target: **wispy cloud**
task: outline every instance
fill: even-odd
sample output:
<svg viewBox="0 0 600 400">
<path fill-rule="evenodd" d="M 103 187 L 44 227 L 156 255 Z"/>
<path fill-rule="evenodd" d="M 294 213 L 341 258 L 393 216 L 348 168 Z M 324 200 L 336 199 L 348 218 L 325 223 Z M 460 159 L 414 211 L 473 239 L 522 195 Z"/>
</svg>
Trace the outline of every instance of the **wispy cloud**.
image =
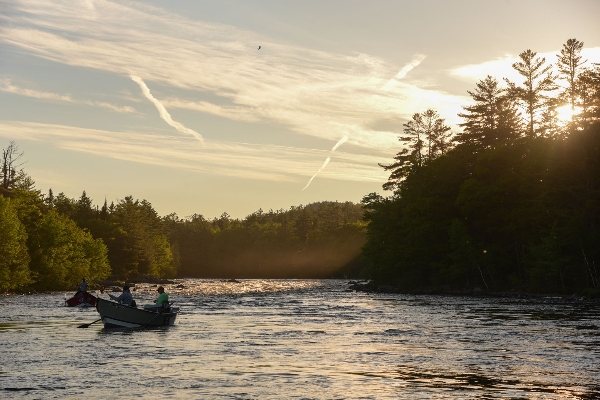
<svg viewBox="0 0 600 400">
<path fill-rule="evenodd" d="M 372 140 L 381 134 L 367 128 L 370 121 L 394 116 L 409 119 L 413 113 L 431 107 L 436 108 L 442 116 L 455 112 L 454 108 L 446 108 L 452 95 L 427 88 L 420 88 L 406 80 L 406 74 L 423 60 L 425 56 L 417 54 L 402 68 L 376 57 L 365 54 L 337 54 L 280 43 L 254 33 L 223 25 L 194 21 L 138 3 L 119 4 L 100 0 L 94 1 L 94 7 L 74 6 L 72 1 L 31 0 L 16 3 L 11 25 L 0 32 L 0 41 L 20 48 L 39 57 L 74 66 L 90 68 L 127 76 L 134 74 L 142 79 L 185 90 L 188 94 L 198 92 L 214 94 L 222 99 L 218 106 L 181 97 L 168 106 L 184 107 L 241 121 L 274 121 L 288 127 L 298 134 L 333 140 L 352 130 L 349 141 L 357 146 L 386 150 L 395 140 L 395 131 L 384 134 L 387 140 Z M 382 90 L 391 75 L 402 81 L 391 90 Z M 263 49 L 257 53 L 254 43 L 263 43 Z"/>
<path fill-rule="evenodd" d="M 52 124 L 10 121 L 0 121 L 0 136 L 13 141 L 17 131 L 19 140 L 24 140 L 41 143 L 46 146 L 137 163 L 177 169 L 184 169 L 214 176 L 225 176 L 274 181 L 284 181 L 299 182 L 313 174 L 312 166 L 323 156 L 323 152 L 286 146 L 266 145 L 253 145 L 242 143 L 207 141 L 203 151 L 197 151 L 186 138 L 179 135 L 172 136 L 151 134 L 133 131 L 113 131 Z M 331 179 L 360 182 L 380 182 L 385 180 L 388 175 L 376 164 L 390 161 L 387 156 L 345 153 L 337 151 L 335 168 L 326 176 Z"/>
<path fill-rule="evenodd" d="M 144 96 L 154 104 L 158 111 L 161 118 L 169 125 L 175 128 L 179 132 L 191 135 L 204 144 L 204 139 L 200 134 L 193 130 L 184 126 L 184 125 L 179 122 L 173 120 L 171 116 L 161 102 L 156 99 L 151 93 L 145 82 L 139 77 L 131 74 L 130 78 L 139 85 L 142 92 Z"/>
<path fill-rule="evenodd" d="M 106 102 L 81 99 L 73 99 L 70 95 L 66 95 L 49 92 L 39 91 L 20 87 L 12 84 L 12 82 L 8 79 L 0 79 L 0 91 L 6 92 L 38 99 L 63 102 L 93 106 L 105 108 L 121 113 L 130 113 L 135 112 L 135 109 L 129 106 L 119 106 Z"/>
<path fill-rule="evenodd" d="M 519 55 L 507 55 L 501 58 L 476 64 L 463 65 L 452 70 L 451 73 L 454 75 L 470 81 L 477 81 L 483 79 L 488 75 L 495 77 L 499 81 L 505 78 L 515 82 L 520 82 L 524 79 L 511 65 L 520 60 Z M 583 60 L 587 60 L 586 65 L 591 66 L 592 63 L 600 62 L 600 47 L 593 48 L 583 48 L 581 54 Z M 555 72 L 557 72 L 556 65 L 558 52 L 548 52 L 544 53 L 538 53 L 537 57 L 546 58 L 546 63 L 554 66 Z"/>
</svg>

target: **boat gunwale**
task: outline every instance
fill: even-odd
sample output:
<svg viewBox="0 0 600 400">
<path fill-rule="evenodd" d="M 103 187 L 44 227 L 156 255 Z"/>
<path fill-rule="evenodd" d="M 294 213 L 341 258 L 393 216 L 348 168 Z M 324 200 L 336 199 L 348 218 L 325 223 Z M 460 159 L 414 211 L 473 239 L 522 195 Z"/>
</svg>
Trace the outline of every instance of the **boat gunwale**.
<svg viewBox="0 0 600 400">
<path fill-rule="evenodd" d="M 161 312 L 161 309 L 151 310 L 129 306 L 105 299 L 99 297 L 96 305 L 96 309 L 100 315 L 102 321 L 106 328 L 118 327 L 119 328 L 130 328 L 151 327 L 170 326 L 174 325 L 176 319 L 179 312 L 179 308 L 169 308 L 167 312 Z M 110 310 L 109 306 L 114 307 L 126 313 L 135 316 L 131 318 L 124 319 L 124 315 L 114 315 L 114 313 L 106 312 Z M 107 318 L 113 321 L 118 321 L 123 323 L 123 325 L 117 325 L 112 323 L 106 322 Z M 162 321 L 164 323 L 152 323 L 155 318 L 157 322 Z"/>
</svg>

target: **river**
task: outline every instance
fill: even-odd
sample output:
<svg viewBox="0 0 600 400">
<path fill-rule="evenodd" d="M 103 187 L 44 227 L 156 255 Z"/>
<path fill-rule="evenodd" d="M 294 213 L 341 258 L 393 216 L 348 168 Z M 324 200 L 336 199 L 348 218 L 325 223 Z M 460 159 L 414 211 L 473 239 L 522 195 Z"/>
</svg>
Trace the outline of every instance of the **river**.
<svg viewBox="0 0 600 400">
<path fill-rule="evenodd" d="M 347 280 L 243 280 L 239 283 L 210 280 L 182 280 L 165 288 L 182 310 L 174 327 L 143 330 L 105 330 L 99 323 L 82 330 L 76 326 L 98 319 L 95 309 L 63 308 L 65 293 L 0 296 L 0 398 L 38 399 L 65 398 L 284 399 L 500 399 L 600 399 L 600 304 L 551 298 L 523 299 L 371 294 L 348 291 Z M 156 285 L 137 285 L 133 293 L 138 304 L 149 303 L 156 295 Z"/>
</svg>

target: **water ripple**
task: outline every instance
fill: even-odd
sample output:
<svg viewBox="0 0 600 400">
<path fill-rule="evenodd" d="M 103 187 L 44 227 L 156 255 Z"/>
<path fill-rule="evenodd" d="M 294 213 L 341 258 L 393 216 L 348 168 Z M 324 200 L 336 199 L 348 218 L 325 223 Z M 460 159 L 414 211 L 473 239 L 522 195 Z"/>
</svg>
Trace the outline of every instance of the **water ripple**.
<svg viewBox="0 0 600 400">
<path fill-rule="evenodd" d="M 62 308 L 65 293 L 0 297 L 0 347 L 5 361 L 0 368 L 0 398 L 59 398 L 146 397 L 244 399 L 377 399 L 420 398 L 445 399 L 500 398 L 589 399 L 600 398 L 600 310 L 597 303 L 576 303 L 554 298 L 536 299 L 498 299 L 353 293 L 347 291 L 347 281 L 295 280 L 242 280 L 234 283 L 215 280 L 180 280 L 166 289 L 182 311 L 175 327 L 144 330 L 104 330 L 96 324 L 87 329 L 76 329 L 79 324 L 97 319 L 96 310 Z M 137 285 L 132 293 L 139 304 L 152 301 L 156 294 L 156 285 Z"/>
</svg>

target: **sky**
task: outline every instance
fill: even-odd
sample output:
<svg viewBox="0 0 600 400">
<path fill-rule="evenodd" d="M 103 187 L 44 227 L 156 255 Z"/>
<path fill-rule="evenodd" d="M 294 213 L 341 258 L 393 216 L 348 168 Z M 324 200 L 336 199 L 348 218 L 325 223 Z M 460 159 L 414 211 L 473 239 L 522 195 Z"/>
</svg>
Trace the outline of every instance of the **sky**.
<svg viewBox="0 0 600 400">
<path fill-rule="evenodd" d="M 127 196 L 150 201 L 160 216 L 176 213 L 181 219 L 197 213 L 211 219 L 225 213 L 240 219 L 258 210 L 278 210 L 320 201 L 358 201 L 370 192 L 385 194 L 381 187 L 389 175 L 377 163 L 390 163 L 401 147 L 398 136 L 412 115 L 432 107 L 458 133 L 459 113 L 471 100 L 467 92 L 487 75 L 521 82 L 510 65 L 528 48 L 553 64 L 563 44 L 572 37 L 584 42 L 583 54 L 588 63 L 600 62 L 600 1 L 564 0 L 425 0 L 397 1 L 157 0 L 146 1 L 64 0 L 0 0 L 0 149 L 14 141 L 24 153 L 24 169 L 43 194 L 51 190 L 78 199 L 84 190 L 96 205 L 115 203 Z"/>
</svg>

